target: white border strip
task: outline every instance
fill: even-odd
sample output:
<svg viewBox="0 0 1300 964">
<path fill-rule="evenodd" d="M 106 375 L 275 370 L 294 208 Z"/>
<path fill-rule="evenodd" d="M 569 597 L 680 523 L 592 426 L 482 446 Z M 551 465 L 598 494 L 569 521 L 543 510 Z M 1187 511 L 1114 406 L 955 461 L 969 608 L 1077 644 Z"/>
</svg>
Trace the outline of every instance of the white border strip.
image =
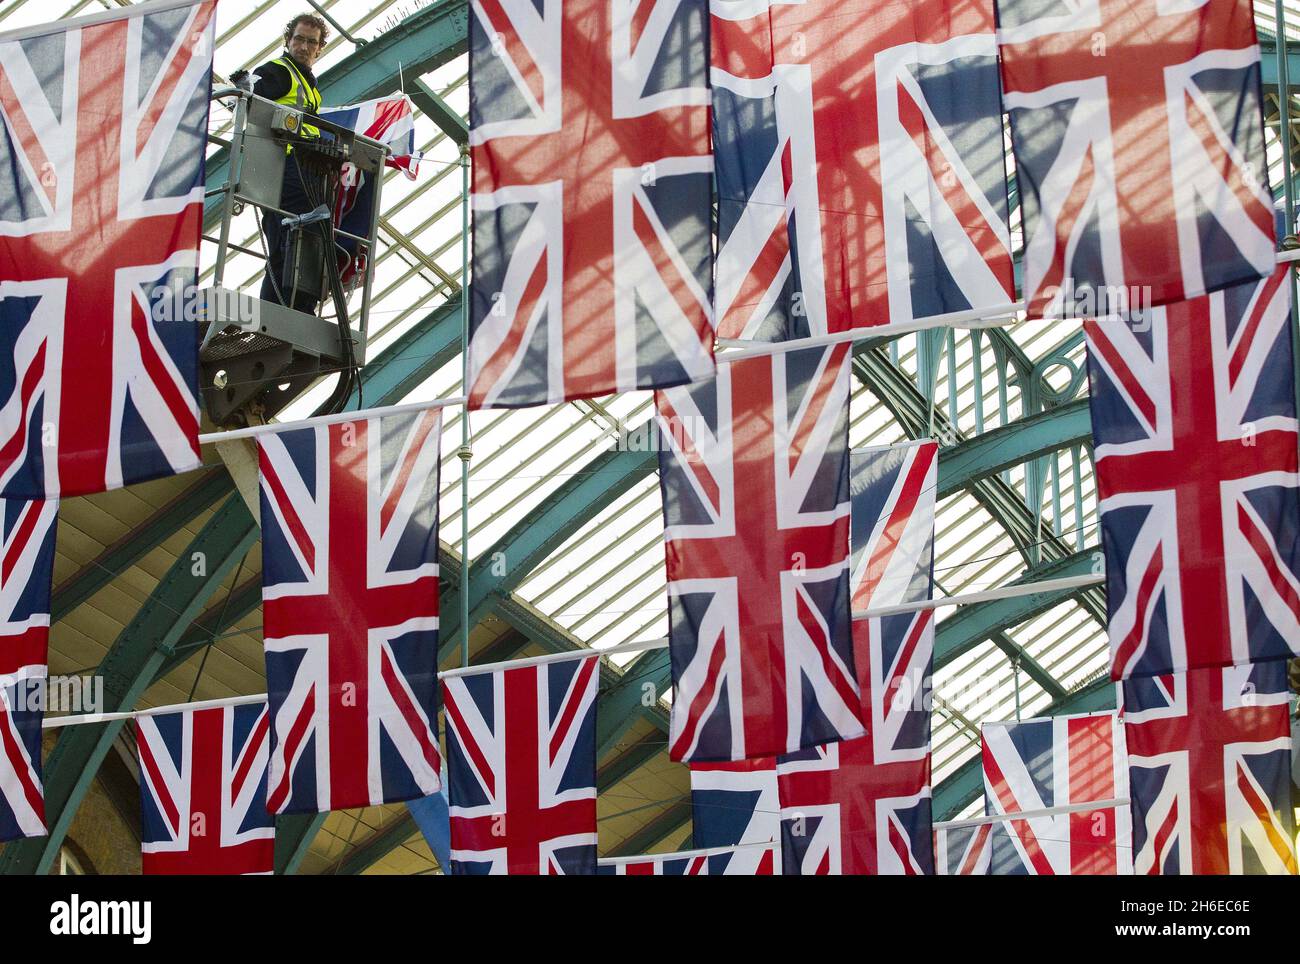
<svg viewBox="0 0 1300 964">
<path fill-rule="evenodd" d="M 473 666 L 439 672 L 438 679 L 454 678 L 500 671 L 516 668 L 619 654 L 640 652 L 667 648 L 669 642 L 666 637 L 647 641 L 629 643 L 603 649 L 584 649 Z M 98 714 L 73 715 L 44 718 L 42 728 L 49 729 L 70 726 L 130 720 L 138 717 L 257 703 L 268 699 L 267 694 L 263 693 L 157 707 L 143 710 Z"/>
<path fill-rule="evenodd" d="M 716 364 L 725 364 L 750 358 L 761 357 L 807 348 L 820 347 L 879 337 L 888 337 L 943 327 L 966 328 L 986 328 L 1006 326 L 1029 320 L 1018 317 L 1018 313 L 1025 309 L 1027 303 L 1022 300 L 976 309 L 969 309 L 903 322 L 855 328 L 844 331 L 781 342 L 755 343 L 749 340 L 718 339 L 719 347 L 734 349 L 716 355 Z M 1300 249 L 1278 252 L 1276 260 L 1279 264 L 1300 260 Z M 1082 319 L 1068 318 L 1032 319 L 1033 323 L 1077 322 Z"/>
<path fill-rule="evenodd" d="M 253 704 L 267 700 L 267 693 L 217 699 L 157 707 L 148 709 L 115 713 L 74 715 L 44 718 L 42 725 L 43 729 L 51 729 L 60 727 L 129 720 L 145 716 L 160 715 L 186 711 Z"/>
<path fill-rule="evenodd" d="M 670 642 L 666 636 L 655 640 L 628 643 L 603 649 L 594 649 L 590 648 L 533 657 L 526 657 L 500 662 L 465 667 L 444 671 L 438 674 L 439 679 L 457 678 L 531 666 L 576 660 L 587 658 L 648 651 L 668 648 Z"/>
</svg>

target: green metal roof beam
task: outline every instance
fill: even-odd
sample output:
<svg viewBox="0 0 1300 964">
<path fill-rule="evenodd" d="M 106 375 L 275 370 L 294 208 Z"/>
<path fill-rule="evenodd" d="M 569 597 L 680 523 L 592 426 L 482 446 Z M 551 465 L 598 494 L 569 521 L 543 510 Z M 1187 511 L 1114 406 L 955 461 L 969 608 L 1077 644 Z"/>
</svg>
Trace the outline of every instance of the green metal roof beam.
<svg viewBox="0 0 1300 964">
<path fill-rule="evenodd" d="M 275 851 L 274 856 L 275 874 L 280 875 L 296 874 L 302 862 L 327 815 L 323 813 L 317 814 L 293 814 L 277 816 L 275 822 Z"/>
<path fill-rule="evenodd" d="M 456 144 L 462 146 L 468 143 L 468 127 L 464 118 L 452 108 L 431 88 L 421 79 L 417 77 L 409 86 L 408 95 L 423 114 L 428 117 Z"/>
<path fill-rule="evenodd" d="M 67 579 L 54 590 L 51 601 L 51 620 L 56 622 L 67 615 L 109 583 L 113 578 L 122 574 L 233 489 L 228 475 L 222 468 L 203 473 L 202 478 L 113 545 L 108 547 L 85 567 Z"/>
<path fill-rule="evenodd" d="M 1091 423 L 1088 398 L 1082 398 L 993 429 L 943 450 L 939 462 L 938 498 L 943 499 L 982 480 L 1035 458 L 1091 443 Z"/>
<path fill-rule="evenodd" d="M 647 717 L 643 710 L 658 710 L 658 701 L 671 686 L 671 660 L 668 648 L 644 652 L 627 666 L 623 677 L 613 689 L 604 695 L 597 721 L 597 759 L 603 759 L 616 748 L 626 731 L 636 722 Z"/>
<path fill-rule="evenodd" d="M 1085 588 L 1075 587 L 1067 589 L 1057 589 L 1014 598 L 994 600 L 962 607 L 937 625 L 934 664 L 936 670 L 1003 630 L 1016 626 L 1082 593 Z M 1016 585 L 1091 574 L 1100 555 L 1100 549 L 1095 547 L 1034 568 L 1010 584 Z"/>
<path fill-rule="evenodd" d="M 1261 81 L 1263 87 L 1276 89 L 1279 83 L 1277 57 L 1277 40 L 1276 35 L 1261 29 L 1258 36 L 1261 53 Z M 1286 54 L 1288 81 L 1289 87 L 1293 92 L 1300 88 L 1300 53 L 1295 52 L 1295 41 L 1288 41 Z"/>
<path fill-rule="evenodd" d="M 656 452 L 626 451 L 620 444 L 616 450 L 602 453 L 585 464 L 582 471 L 569 478 L 550 496 L 527 515 L 471 565 L 469 584 L 470 626 L 476 625 L 497 606 L 496 598 L 511 593 L 551 553 L 601 511 L 627 492 L 634 484 L 650 475 L 658 464 Z M 440 625 L 445 656 L 455 645 L 454 637 L 459 628 L 459 614 L 444 611 L 444 620 Z M 501 569 L 496 560 L 504 560 L 504 575 L 496 575 L 493 570 Z"/>
<path fill-rule="evenodd" d="M 1026 675 L 1055 700 L 1065 697 L 1068 691 L 1035 659 L 1027 651 L 1004 632 L 1000 631 L 989 637 L 996 646 L 1024 671 Z"/>
</svg>

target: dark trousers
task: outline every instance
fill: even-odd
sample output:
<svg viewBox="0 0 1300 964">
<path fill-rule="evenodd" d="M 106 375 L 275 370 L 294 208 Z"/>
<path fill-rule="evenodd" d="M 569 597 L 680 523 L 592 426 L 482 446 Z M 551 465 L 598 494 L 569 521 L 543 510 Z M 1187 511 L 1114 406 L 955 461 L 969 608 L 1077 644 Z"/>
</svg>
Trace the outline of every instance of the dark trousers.
<svg viewBox="0 0 1300 964">
<path fill-rule="evenodd" d="M 285 298 L 289 298 L 292 279 L 285 274 L 287 247 L 291 233 L 282 226 L 283 215 L 277 212 L 263 210 L 262 225 L 270 260 L 262 284 L 260 295 L 261 300 L 279 304 L 285 303 L 277 294 L 272 279 L 272 271 Z M 314 208 L 304 188 L 299 167 L 291 154 L 286 160 L 282 184 L 280 207 L 291 214 L 306 213 Z M 314 315 L 319 302 L 318 293 L 299 291 L 294 301 L 294 309 Z"/>
</svg>

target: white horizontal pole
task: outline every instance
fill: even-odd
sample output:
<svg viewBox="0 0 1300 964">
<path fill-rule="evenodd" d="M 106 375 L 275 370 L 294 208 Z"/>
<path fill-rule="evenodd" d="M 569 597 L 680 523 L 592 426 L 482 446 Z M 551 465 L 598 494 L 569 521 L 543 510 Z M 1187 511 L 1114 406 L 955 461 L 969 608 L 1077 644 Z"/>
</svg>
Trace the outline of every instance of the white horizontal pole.
<svg viewBox="0 0 1300 964">
<path fill-rule="evenodd" d="M 42 727 L 48 729 L 70 726 L 130 720 L 143 716 L 159 715 L 186 711 L 252 704 L 267 701 L 267 693 L 232 697 L 157 707 L 143 710 L 98 714 L 90 714 L 48 717 L 43 720 Z"/>
<path fill-rule="evenodd" d="M 758 847 L 766 849 L 780 847 L 779 841 L 774 840 L 763 842 L 751 842 L 725 846 L 647 855 L 599 858 L 597 862 L 599 866 L 614 866 L 651 861 L 689 859 L 733 853 L 738 850 Z"/>
<path fill-rule="evenodd" d="M 1008 586 L 975 593 L 852 612 L 853 620 L 1029 595 L 1096 584 L 1104 581 L 1104 575 L 1087 575 Z M 574 660 L 595 656 L 609 656 L 643 652 L 667 648 L 670 641 L 666 638 L 633 642 L 604 649 L 582 649 L 459 668 L 440 672 L 437 678 L 447 679 Z M 43 728 L 49 728 L 126 720 L 141 716 L 247 704 L 266 700 L 266 693 L 153 708 L 139 711 L 45 718 Z"/>
<path fill-rule="evenodd" d="M 576 660 L 596 656 L 606 656 L 647 651 L 668 648 L 669 642 L 666 637 L 653 640 L 628 643 L 604 649 L 596 649 L 588 648 L 492 663 L 463 667 L 440 672 L 439 679 L 455 678 L 546 664 Z"/>
<path fill-rule="evenodd" d="M 758 343 L 742 339 L 718 339 L 719 347 L 735 349 L 716 355 L 716 363 L 723 364 L 809 348 L 824 347 L 873 338 L 888 337 L 944 327 L 986 328 L 1004 326 L 1021 320 L 1016 313 L 1024 309 L 1026 302 L 1019 301 L 978 309 L 968 309 L 909 321 L 849 329 L 844 331 L 779 342 Z"/>
<path fill-rule="evenodd" d="M 359 421 L 377 417 L 460 405 L 467 401 L 465 397 L 458 396 L 431 401 L 404 403 L 311 417 L 305 419 L 259 425 L 245 428 L 198 435 L 200 445 L 324 425 Z"/>
<path fill-rule="evenodd" d="M 604 649 L 583 649 L 472 666 L 440 672 L 437 678 L 442 679 L 496 672 L 518 668 L 580 659 L 654 650 L 668 648 L 668 638 L 628 643 Z M 50 729 L 59 727 L 123 721 L 145 716 L 250 704 L 267 701 L 267 694 L 263 693 L 164 706 L 141 710 L 100 714 L 87 714 L 72 716 L 48 717 L 42 723 L 43 728 Z"/>
<path fill-rule="evenodd" d="M 937 822 L 931 826 L 936 830 L 948 830 L 965 828 L 1001 822 L 1041 818 L 1071 813 L 1116 808 L 1130 805 L 1129 798 L 1114 798 L 1104 800 L 1066 805 L 1044 809 L 1003 814 L 996 814 L 960 820 Z"/>
<path fill-rule="evenodd" d="M 1105 579 L 1104 573 L 1069 577 L 1011 585 L 973 593 L 919 601 L 884 607 L 876 607 L 852 612 L 853 620 L 872 618 L 950 606 L 958 606 L 988 601 L 1033 595 L 1041 593 L 1088 586 L 1102 583 Z"/>
</svg>

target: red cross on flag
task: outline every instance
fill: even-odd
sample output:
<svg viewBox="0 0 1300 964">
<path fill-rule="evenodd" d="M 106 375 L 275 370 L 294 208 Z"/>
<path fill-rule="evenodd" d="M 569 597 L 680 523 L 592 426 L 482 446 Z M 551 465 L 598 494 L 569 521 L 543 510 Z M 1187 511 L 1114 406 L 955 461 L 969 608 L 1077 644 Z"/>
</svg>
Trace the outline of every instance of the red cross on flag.
<svg viewBox="0 0 1300 964">
<path fill-rule="evenodd" d="M 473 245 L 468 396 L 472 407 L 519 407 L 697 381 L 713 372 L 711 305 L 711 171 L 707 45 L 707 0 L 548 0 L 542 3 L 483 0 L 469 5 Z"/>
<path fill-rule="evenodd" d="M 1031 315 L 1101 315 L 1139 297 L 1143 305 L 1175 303 L 1271 273 L 1275 260 L 1274 210 L 1268 183 L 1261 109 L 1260 60 L 1251 2 L 1243 0 L 998 0 L 1001 63 L 1025 224 L 1024 289 Z"/>
<path fill-rule="evenodd" d="M 1014 290 L 992 0 L 711 0 L 711 27 L 714 139 L 719 197 L 716 308 L 720 335 L 777 341 L 1009 302 Z"/>
<path fill-rule="evenodd" d="M 445 679 L 452 873 L 459 874 L 567 875 L 597 873 L 595 708 L 599 679 L 599 656 Z"/>
</svg>

